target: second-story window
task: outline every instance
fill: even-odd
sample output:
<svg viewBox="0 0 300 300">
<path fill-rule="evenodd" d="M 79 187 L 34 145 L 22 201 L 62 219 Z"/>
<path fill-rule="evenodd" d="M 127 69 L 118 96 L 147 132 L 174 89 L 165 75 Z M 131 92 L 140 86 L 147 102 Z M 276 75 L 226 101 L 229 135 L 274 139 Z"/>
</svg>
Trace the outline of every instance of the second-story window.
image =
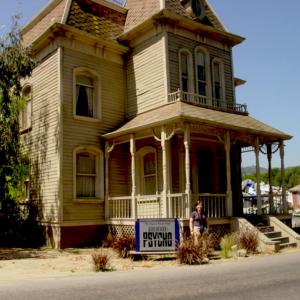
<svg viewBox="0 0 300 300">
<path fill-rule="evenodd" d="M 20 123 L 20 130 L 22 131 L 31 128 L 32 118 L 32 97 L 31 86 L 29 85 L 27 85 L 23 88 L 22 93 L 22 98 L 24 99 L 24 103 L 22 109 L 20 113 L 19 119 Z"/>
<path fill-rule="evenodd" d="M 196 61 L 197 81 L 197 90 L 199 95 L 203 96 L 207 96 L 207 84 L 206 67 L 205 54 L 201 51 L 197 51 L 196 54 Z"/>
<path fill-rule="evenodd" d="M 75 71 L 74 82 L 75 80 L 74 93 L 75 97 L 74 102 L 74 113 L 75 117 L 83 118 L 96 119 L 100 119 L 100 100 L 99 77 L 95 72 L 85 68 L 76 68 Z"/>
<path fill-rule="evenodd" d="M 193 85 L 192 58 L 192 54 L 186 49 L 181 49 L 179 52 L 179 67 L 180 87 L 181 91 L 186 92 L 193 92 Z"/>
<path fill-rule="evenodd" d="M 223 69 L 223 64 L 222 62 L 218 60 L 214 60 L 212 65 L 213 73 L 213 95 L 215 100 L 216 100 L 218 105 L 220 105 L 220 101 L 225 100 L 224 90 Z"/>
</svg>

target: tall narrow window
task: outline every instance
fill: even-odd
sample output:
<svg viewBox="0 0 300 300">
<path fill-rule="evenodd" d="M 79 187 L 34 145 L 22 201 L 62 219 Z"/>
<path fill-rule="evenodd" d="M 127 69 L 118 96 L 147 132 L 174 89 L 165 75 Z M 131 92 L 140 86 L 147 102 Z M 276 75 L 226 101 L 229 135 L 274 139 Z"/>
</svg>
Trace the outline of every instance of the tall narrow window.
<svg viewBox="0 0 300 300">
<path fill-rule="evenodd" d="M 217 59 L 218 60 L 214 60 L 212 64 L 213 74 L 213 94 L 216 106 L 217 105 L 222 105 L 222 101 L 226 100 L 225 99 L 224 90 L 223 67 L 223 63 Z"/>
<path fill-rule="evenodd" d="M 88 152 L 81 152 L 76 155 L 76 192 L 77 198 L 86 198 L 84 197 L 91 198 L 96 197 L 96 180 L 97 176 L 96 167 L 96 155 Z"/>
<path fill-rule="evenodd" d="M 32 124 L 32 97 L 31 86 L 27 85 L 28 86 L 25 86 L 22 92 L 22 96 L 24 100 L 24 106 L 21 110 L 19 120 L 20 118 L 20 130 L 25 130 L 30 128 Z"/>
<path fill-rule="evenodd" d="M 197 51 L 196 54 L 196 61 L 197 81 L 197 90 L 199 95 L 203 96 L 207 96 L 207 81 L 206 70 L 205 55 L 203 52 L 199 51 Z"/>
<path fill-rule="evenodd" d="M 189 82 L 188 62 L 188 54 L 184 52 L 181 52 L 181 81 L 182 91 L 187 92 L 188 92 Z"/>
<path fill-rule="evenodd" d="M 153 152 L 145 155 L 144 155 L 143 159 L 144 173 L 143 175 L 144 179 L 144 194 L 152 195 L 156 193 L 156 172 L 155 153 Z"/>
<path fill-rule="evenodd" d="M 74 70 L 74 116 L 81 118 L 87 118 L 100 119 L 100 82 L 99 75 L 95 71 L 85 68 L 81 67 Z"/>
</svg>

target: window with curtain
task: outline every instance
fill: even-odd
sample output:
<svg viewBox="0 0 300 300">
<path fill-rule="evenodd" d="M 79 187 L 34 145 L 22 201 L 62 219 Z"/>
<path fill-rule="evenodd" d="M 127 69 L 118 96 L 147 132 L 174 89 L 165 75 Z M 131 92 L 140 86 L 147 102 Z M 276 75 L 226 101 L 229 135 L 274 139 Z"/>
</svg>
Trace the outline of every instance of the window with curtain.
<svg viewBox="0 0 300 300">
<path fill-rule="evenodd" d="M 205 59 L 205 55 L 203 52 L 199 51 L 197 52 L 196 53 L 196 61 L 197 79 L 197 90 L 199 95 L 206 96 L 207 94 L 206 88 L 207 84 L 206 71 Z"/>
<path fill-rule="evenodd" d="M 92 117 L 90 118 L 96 117 L 95 89 L 94 84 L 94 80 L 92 77 L 82 74 L 77 74 L 76 77 L 76 115 L 81 116 L 88 117 Z"/>
<path fill-rule="evenodd" d="M 148 153 L 143 156 L 143 170 L 144 190 L 144 194 L 149 195 L 157 194 L 156 193 L 156 165 L 155 152 L 150 152 L 152 153 Z"/>
<path fill-rule="evenodd" d="M 91 198 L 96 197 L 96 182 L 97 180 L 96 155 L 88 152 L 81 152 L 76 154 L 76 192 L 77 198 Z"/>
<path fill-rule="evenodd" d="M 19 116 L 20 130 L 25 130 L 31 128 L 32 124 L 32 97 L 31 86 L 25 86 L 22 92 L 22 96 L 24 100 L 24 106 L 21 111 Z"/>
</svg>

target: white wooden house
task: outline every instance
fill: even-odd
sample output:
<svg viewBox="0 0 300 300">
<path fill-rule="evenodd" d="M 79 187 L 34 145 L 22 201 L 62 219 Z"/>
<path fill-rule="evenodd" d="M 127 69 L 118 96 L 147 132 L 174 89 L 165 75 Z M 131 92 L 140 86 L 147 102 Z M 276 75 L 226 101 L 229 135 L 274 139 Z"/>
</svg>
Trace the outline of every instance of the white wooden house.
<svg viewBox="0 0 300 300">
<path fill-rule="evenodd" d="M 185 224 L 196 200 L 203 199 L 212 224 L 225 232 L 230 231 L 230 217 L 242 215 L 243 210 L 240 184 L 241 178 L 241 151 L 247 147 L 254 147 L 259 167 L 258 152 L 260 145 L 279 144 L 283 158 L 283 141 L 292 137 L 249 116 L 246 105 L 238 103 L 235 96 L 235 87 L 244 81 L 233 76 L 232 48 L 245 39 L 229 32 L 206 0 L 127 0 L 125 7 L 103 0 L 51 0 L 47 6 L 22 29 L 24 44 L 32 48 L 37 65 L 31 77 L 25 82 L 24 93 L 29 94 L 27 114 L 23 116 L 22 137 L 27 146 L 30 157 L 30 198 L 38 202 L 40 209 L 40 222 L 45 226 L 49 243 L 56 247 L 76 246 L 88 241 L 101 231 L 110 230 L 119 233 L 131 231 L 136 218 L 161 217 L 177 217 Z"/>
</svg>

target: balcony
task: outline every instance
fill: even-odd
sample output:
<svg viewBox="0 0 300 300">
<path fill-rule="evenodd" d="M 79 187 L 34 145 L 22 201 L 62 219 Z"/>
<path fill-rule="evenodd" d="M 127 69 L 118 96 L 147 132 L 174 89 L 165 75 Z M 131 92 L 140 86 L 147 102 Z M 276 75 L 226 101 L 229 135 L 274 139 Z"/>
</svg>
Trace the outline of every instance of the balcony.
<svg viewBox="0 0 300 300">
<path fill-rule="evenodd" d="M 246 115 L 248 115 L 247 106 L 246 104 L 238 104 L 221 100 L 213 99 L 206 96 L 199 95 L 194 93 L 186 92 L 184 92 L 179 90 L 177 91 L 169 94 L 168 97 L 168 102 L 170 103 L 178 101 L 181 101 L 186 103 L 195 105 L 211 109 L 213 109 L 226 112 L 235 113 Z"/>
</svg>

